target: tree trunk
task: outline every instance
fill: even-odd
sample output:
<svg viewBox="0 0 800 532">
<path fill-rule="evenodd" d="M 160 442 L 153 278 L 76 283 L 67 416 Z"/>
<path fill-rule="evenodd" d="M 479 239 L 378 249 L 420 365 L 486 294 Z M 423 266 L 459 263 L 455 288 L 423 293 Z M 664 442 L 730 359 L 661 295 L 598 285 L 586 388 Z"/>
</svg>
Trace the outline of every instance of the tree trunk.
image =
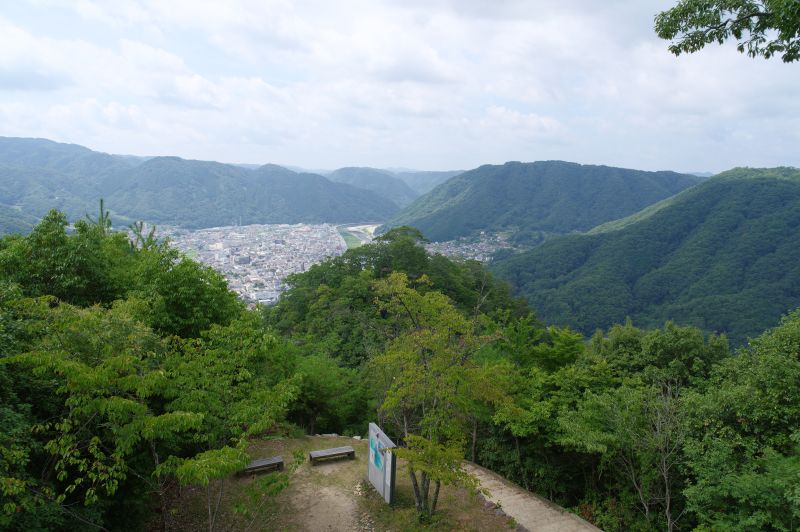
<svg viewBox="0 0 800 532">
<path fill-rule="evenodd" d="M 524 486 L 526 490 L 530 491 L 530 489 L 526 473 L 522 463 L 520 447 L 519 442 L 519 438 L 516 436 L 514 436 L 515 445 L 516 449 L 518 462 L 522 476 Z"/>
<path fill-rule="evenodd" d="M 422 500 L 418 483 L 416 475 L 410 465 L 408 469 L 412 485 L 416 508 L 420 514 L 422 510 L 421 502 Z"/>
<path fill-rule="evenodd" d="M 430 513 L 432 516 L 436 509 L 441 483 L 438 479 L 435 483 L 435 489 L 432 500 Z"/>
<path fill-rule="evenodd" d="M 211 483 L 206 487 L 207 502 L 208 522 L 208 531 L 213 532 L 213 521 L 212 508 Z"/>
<path fill-rule="evenodd" d="M 477 424 L 478 426 L 477 418 L 474 418 L 473 420 L 472 435 L 471 456 L 471 460 L 474 464 L 476 460 L 476 454 L 477 432 Z"/>
<path fill-rule="evenodd" d="M 430 516 L 429 503 L 428 499 L 429 491 L 429 486 L 430 480 L 427 474 L 423 471 L 421 475 L 422 483 L 421 489 L 422 501 L 421 505 L 424 513 L 428 516 Z"/>
<path fill-rule="evenodd" d="M 675 528 L 675 523 L 672 518 L 671 505 L 671 490 L 669 472 L 669 466 L 667 465 L 665 460 L 662 460 L 662 474 L 664 482 L 664 503 L 665 507 L 664 509 L 665 517 L 667 522 L 668 532 L 673 532 Z"/>
<path fill-rule="evenodd" d="M 156 477 L 156 484 L 158 492 L 159 505 L 161 516 L 161 524 L 160 531 L 165 532 L 167 528 L 167 511 L 164 480 L 163 482 L 161 478 Z M 149 445 L 154 464 L 154 470 L 157 470 L 160 463 L 160 459 L 157 452 L 154 442 L 150 440 Z"/>
</svg>

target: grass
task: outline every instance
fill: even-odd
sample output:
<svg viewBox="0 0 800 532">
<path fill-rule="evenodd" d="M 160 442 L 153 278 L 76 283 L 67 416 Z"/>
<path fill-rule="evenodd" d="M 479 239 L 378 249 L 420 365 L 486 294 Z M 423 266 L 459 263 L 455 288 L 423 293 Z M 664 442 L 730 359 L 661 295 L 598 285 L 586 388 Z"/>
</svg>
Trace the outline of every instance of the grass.
<svg viewBox="0 0 800 532">
<path fill-rule="evenodd" d="M 363 242 L 344 227 L 338 227 L 337 230 L 342 237 L 344 239 L 348 249 L 353 249 L 362 246 Z"/>
<path fill-rule="evenodd" d="M 481 500 L 462 489 L 446 486 L 442 487 L 437 513 L 432 523 L 421 524 L 417 519 L 410 480 L 404 463 L 399 461 L 397 468 L 395 505 L 387 505 L 366 479 L 368 449 L 366 441 L 342 437 L 301 437 L 253 441 L 249 450 L 252 457 L 283 456 L 288 468 L 285 474 L 272 473 L 258 476 L 231 477 L 225 481 L 215 522 L 215 530 L 370 530 L 403 531 L 426 530 L 505 530 L 514 529 L 514 521 L 485 509 Z M 207 530 L 207 493 L 204 488 L 190 487 L 174 491 L 167 520 L 170 530 Z M 356 450 L 356 459 L 325 462 L 311 467 L 307 457 L 310 450 L 350 445 Z M 286 488 L 272 496 L 266 494 L 275 489 L 283 479 L 288 480 Z M 218 482 L 211 485 L 214 503 L 220 486 Z"/>
</svg>

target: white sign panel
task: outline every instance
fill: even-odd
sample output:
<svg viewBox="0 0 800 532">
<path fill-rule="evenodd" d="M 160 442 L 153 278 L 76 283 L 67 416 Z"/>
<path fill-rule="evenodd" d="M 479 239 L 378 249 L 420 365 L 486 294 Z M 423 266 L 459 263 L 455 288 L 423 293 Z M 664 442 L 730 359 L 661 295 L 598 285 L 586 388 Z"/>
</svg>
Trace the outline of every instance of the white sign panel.
<svg viewBox="0 0 800 532">
<path fill-rule="evenodd" d="M 369 442 L 368 477 L 370 482 L 381 495 L 387 503 L 392 504 L 394 496 L 396 465 L 396 459 L 389 449 L 397 447 L 383 432 L 375 423 L 369 423 Z"/>
</svg>

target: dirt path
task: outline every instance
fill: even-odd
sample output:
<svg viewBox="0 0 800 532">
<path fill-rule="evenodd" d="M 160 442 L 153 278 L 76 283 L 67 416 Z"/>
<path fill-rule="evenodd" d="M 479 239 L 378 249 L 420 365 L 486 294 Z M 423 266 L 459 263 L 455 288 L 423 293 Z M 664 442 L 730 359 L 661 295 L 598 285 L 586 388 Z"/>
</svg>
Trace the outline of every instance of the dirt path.
<svg viewBox="0 0 800 532">
<path fill-rule="evenodd" d="M 291 499 L 292 507 L 299 517 L 297 524 L 302 530 L 319 531 L 350 531 L 359 530 L 356 513 L 356 503 L 352 494 L 337 486 L 331 486 L 317 487 L 307 486 L 292 494 Z"/>
<path fill-rule="evenodd" d="M 470 473 L 477 477 L 482 487 L 490 491 L 486 499 L 500 506 L 503 511 L 520 525 L 531 532 L 578 532 L 599 531 L 599 529 L 575 515 L 568 512 L 549 501 L 525 490 L 501 477 L 493 472 L 474 464 L 467 462 L 464 468 Z"/>
<path fill-rule="evenodd" d="M 356 448 L 356 459 L 327 461 L 314 465 L 304 462 L 297 471 L 284 495 L 286 503 L 292 508 L 293 522 L 288 528 L 294 530 L 315 531 L 353 531 L 370 530 L 370 527 L 364 527 L 359 515 L 357 497 L 355 493 L 363 478 L 366 467 L 366 446 L 364 442 L 343 438 L 339 439 L 325 438 L 314 439 L 309 438 L 308 442 L 316 442 L 315 447 L 326 447 L 340 446 L 343 442 Z M 330 445 L 322 441 L 331 441 Z"/>
</svg>

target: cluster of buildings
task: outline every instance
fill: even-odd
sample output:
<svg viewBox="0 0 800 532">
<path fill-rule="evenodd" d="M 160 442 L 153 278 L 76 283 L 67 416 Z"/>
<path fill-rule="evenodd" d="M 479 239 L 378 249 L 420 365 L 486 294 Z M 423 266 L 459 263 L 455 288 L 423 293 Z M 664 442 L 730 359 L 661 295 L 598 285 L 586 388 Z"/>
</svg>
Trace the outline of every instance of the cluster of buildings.
<svg viewBox="0 0 800 532">
<path fill-rule="evenodd" d="M 198 230 L 190 230 L 171 228 L 160 228 L 160 235 L 169 237 L 173 245 L 187 255 L 223 273 L 229 281 L 229 286 L 249 303 L 274 304 L 285 287 L 284 280 L 289 274 L 304 271 L 328 257 L 341 255 L 348 247 L 334 225 L 278 224 L 272 225 L 227 226 Z"/>
<path fill-rule="evenodd" d="M 286 287 L 284 281 L 289 274 L 306 271 L 312 266 L 329 257 L 340 255 L 346 251 L 347 245 L 336 226 L 328 224 L 315 225 L 307 224 L 274 224 L 264 225 L 229 226 L 195 230 L 166 227 L 159 228 L 160 236 L 168 236 L 172 245 L 187 255 L 221 272 L 228 280 L 230 288 L 239 294 L 247 303 L 274 304 Z M 427 243 L 426 247 L 429 252 L 447 256 L 489 262 L 496 250 L 513 248 L 501 235 L 481 233 L 478 237 L 444 242 Z M 371 231 L 364 231 L 360 227 L 348 229 L 364 241 L 371 240 Z"/>
<path fill-rule="evenodd" d="M 491 261 L 494 253 L 502 249 L 515 249 L 512 245 L 508 243 L 505 236 L 500 234 L 481 232 L 479 236 L 468 238 L 461 238 L 456 240 L 441 242 L 430 242 L 425 245 L 426 249 L 431 253 L 437 253 L 448 257 L 475 260 L 485 263 Z"/>
</svg>

